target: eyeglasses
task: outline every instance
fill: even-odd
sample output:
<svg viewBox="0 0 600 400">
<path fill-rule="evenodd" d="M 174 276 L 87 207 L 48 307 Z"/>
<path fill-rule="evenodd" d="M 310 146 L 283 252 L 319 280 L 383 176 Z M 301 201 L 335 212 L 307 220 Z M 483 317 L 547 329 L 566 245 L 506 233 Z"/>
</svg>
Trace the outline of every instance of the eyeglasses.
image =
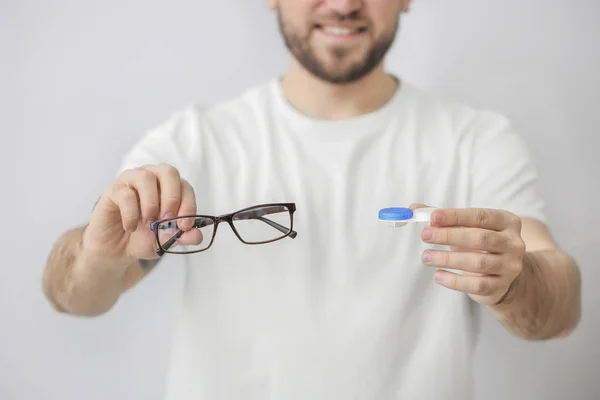
<svg viewBox="0 0 600 400">
<path fill-rule="evenodd" d="M 153 222 L 150 226 L 155 235 L 158 246 L 156 252 L 160 257 L 166 253 L 177 254 L 188 254 L 201 252 L 210 248 L 215 238 L 218 226 L 222 222 L 227 222 L 239 240 L 244 243 L 252 245 L 269 243 L 280 240 L 286 237 L 294 238 L 298 235 L 293 229 L 293 215 L 296 210 L 295 203 L 274 203 L 253 206 L 228 214 L 218 216 L 202 215 L 185 215 Z"/>
</svg>

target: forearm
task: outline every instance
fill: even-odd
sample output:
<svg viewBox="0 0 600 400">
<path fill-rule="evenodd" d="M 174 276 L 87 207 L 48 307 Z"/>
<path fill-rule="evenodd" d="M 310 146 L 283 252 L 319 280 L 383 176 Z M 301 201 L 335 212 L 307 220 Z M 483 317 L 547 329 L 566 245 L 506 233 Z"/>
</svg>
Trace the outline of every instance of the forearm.
<svg viewBox="0 0 600 400">
<path fill-rule="evenodd" d="M 121 293 L 128 287 L 127 276 L 128 264 L 132 264 L 132 260 L 117 259 L 111 260 L 83 251 L 83 240 L 84 226 L 67 232 L 61 236 L 55 245 L 49 257 L 43 276 L 43 286 L 44 292 L 49 301 L 57 311 L 78 315 L 87 316 L 99 315 L 109 310 L 116 303 Z"/>
<path fill-rule="evenodd" d="M 521 274 L 517 277 L 505 298 L 497 305 L 489 306 L 492 313 L 505 327 L 518 336 L 530 340 L 544 340 L 568 335 L 578 324 L 581 312 L 580 295 L 580 276 L 578 267 L 573 259 L 559 250 L 552 249 L 526 253 Z"/>
</svg>

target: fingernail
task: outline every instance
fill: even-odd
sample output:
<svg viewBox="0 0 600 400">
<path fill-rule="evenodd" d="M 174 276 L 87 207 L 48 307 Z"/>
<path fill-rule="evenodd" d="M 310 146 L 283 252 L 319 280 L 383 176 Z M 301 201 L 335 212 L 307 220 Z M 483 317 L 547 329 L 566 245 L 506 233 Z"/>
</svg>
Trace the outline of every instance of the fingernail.
<svg viewBox="0 0 600 400">
<path fill-rule="evenodd" d="M 436 212 L 432 214 L 432 222 L 436 224 L 440 224 L 443 222 L 444 216 L 442 212 Z"/>
<path fill-rule="evenodd" d="M 427 228 L 423 230 L 422 236 L 424 240 L 431 240 L 433 237 L 433 232 L 431 229 Z"/>
<path fill-rule="evenodd" d="M 429 265 L 431 263 L 432 259 L 432 255 L 430 251 L 428 250 L 427 250 L 422 253 L 422 261 L 425 265 Z"/>
<path fill-rule="evenodd" d="M 175 216 L 172 212 L 168 212 L 164 214 L 163 219 L 169 219 L 174 217 Z"/>
<path fill-rule="evenodd" d="M 146 224 L 149 228 L 153 222 L 155 222 L 153 218 L 151 218 L 147 220 L 146 223 Z"/>
</svg>

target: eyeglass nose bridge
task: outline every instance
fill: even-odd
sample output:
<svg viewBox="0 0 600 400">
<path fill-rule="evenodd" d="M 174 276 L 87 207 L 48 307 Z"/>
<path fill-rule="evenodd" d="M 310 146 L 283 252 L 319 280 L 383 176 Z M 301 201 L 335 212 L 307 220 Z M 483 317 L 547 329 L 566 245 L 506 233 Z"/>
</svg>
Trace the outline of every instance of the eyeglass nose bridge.
<svg viewBox="0 0 600 400">
<path fill-rule="evenodd" d="M 233 220 L 233 214 L 224 214 L 215 217 L 215 226 L 216 226 L 223 222 L 226 222 L 231 225 Z"/>
</svg>

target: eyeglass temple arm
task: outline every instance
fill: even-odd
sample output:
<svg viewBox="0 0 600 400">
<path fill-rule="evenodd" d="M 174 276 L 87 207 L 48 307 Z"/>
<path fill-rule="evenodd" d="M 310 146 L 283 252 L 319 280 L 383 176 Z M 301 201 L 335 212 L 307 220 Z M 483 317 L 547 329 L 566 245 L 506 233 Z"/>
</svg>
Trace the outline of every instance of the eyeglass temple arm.
<svg viewBox="0 0 600 400">
<path fill-rule="evenodd" d="M 249 213 L 243 214 L 237 218 L 246 220 L 253 219 L 259 220 L 265 223 L 278 230 L 282 233 L 287 234 L 289 229 L 271 220 L 264 217 L 265 214 L 261 214 L 257 211 Z M 295 238 L 297 236 L 297 232 L 292 230 L 289 235 L 291 238 Z M 277 207 L 273 209 L 278 209 Z"/>
<path fill-rule="evenodd" d="M 261 221 L 266 223 L 276 229 L 285 234 L 288 233 L 288 228 L 285 227 L 279 224 L 264 217 L 260 216 L 261 217 L 255 218 Z M 293 230 L 292 230 L 289 235 L 291 238 L 295 238 L 297 236 L 297 232 Z"/>
<path fill-rule="evenodd" d="M 165 251 L 169 249 L 184 233 L 185 232 L 184 230 L 180 230 L 163 245 L 157 249 L 156 253 L 160 256 L 164 255 Z"/>
</svg>

